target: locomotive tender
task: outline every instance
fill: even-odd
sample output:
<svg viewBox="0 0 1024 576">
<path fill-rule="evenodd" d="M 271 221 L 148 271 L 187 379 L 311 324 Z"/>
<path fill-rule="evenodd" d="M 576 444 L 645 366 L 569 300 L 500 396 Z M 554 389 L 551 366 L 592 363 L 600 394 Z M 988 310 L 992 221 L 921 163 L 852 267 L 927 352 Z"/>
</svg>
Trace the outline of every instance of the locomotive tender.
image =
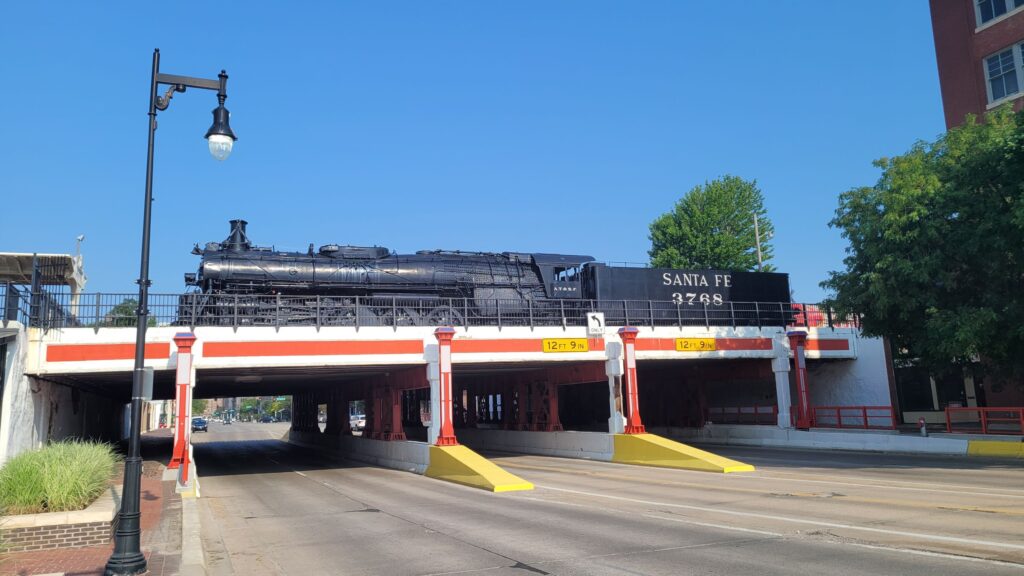
<svg viewBox="0 0 1024 576">
<path fill-rule="evenodd" d="M 230 234 L 223 242 L 211 242 L 192 251 L 202 258 L 197 274 L 185 274 L 186 284 L 199 289 L 181 301 L 182 316 L 214 316 L 248 324 L 309 324 L 311 310 L 316 313 L 316 323 L 351 325 L 465 325 L 475 318 L 514 317 L 528 305 L 531 319 L 548 311 L 593 310 L 629 317 L 628 304 L 621 301 L 644 301 L 659 301 L 658 314 L 680 317 L 680 309 L 718 310 L 732 302 L 789 303 L 787 274 L 618 267 L 595 263 L 593 256 L 513 252 L 491 253 L 435 250 L 402 255 L 381 247 L 365 247 L 329 244 L 302 252 L 285 252 L 253 245 L 247 236 L 245 220 L 230 220 Z M 620 307 L 609 305 L 618 300 Z"/>
</svg>

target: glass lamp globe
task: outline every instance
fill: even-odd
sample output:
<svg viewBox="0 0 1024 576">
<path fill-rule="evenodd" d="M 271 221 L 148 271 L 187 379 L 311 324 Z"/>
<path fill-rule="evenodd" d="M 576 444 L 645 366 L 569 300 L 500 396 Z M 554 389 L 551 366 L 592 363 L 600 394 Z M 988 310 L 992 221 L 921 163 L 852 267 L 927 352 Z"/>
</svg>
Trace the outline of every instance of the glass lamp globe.
<svg viewBox="0 0 1024 576">
<path fill-rule="evenodd" d="M 209 151 L 214 158 L 219 161 L 223 161 L 229 157 L 233 147 L 234 139 L 229 136 L 221 134 L 211 134 L 208 138 Z"/>
</svg>

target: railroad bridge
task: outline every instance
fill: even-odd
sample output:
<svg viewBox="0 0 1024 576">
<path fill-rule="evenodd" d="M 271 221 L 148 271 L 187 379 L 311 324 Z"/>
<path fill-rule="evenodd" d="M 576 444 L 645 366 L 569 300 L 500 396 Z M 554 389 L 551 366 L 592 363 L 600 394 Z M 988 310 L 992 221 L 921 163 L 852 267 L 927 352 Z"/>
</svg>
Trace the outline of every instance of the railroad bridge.
<svg viewBox="0 0 1024 576">
<path fill-rule="evenodd" d="M 333 314 L 328 322 L 319 301 L 291 302 L 270 296 L 274 306 L 308 307 L 307 316 L 288 314 L 285 326 L 271 319 L 256 325 L 228 305 L 219 316 L 184 317 L 181 295 L 153 295 L 150 302 L 155 325 L 147 329 L 145 358 L 154 375 L 153 398 L 176 400 L 174 466 L 190 470 L 190 399 L 272 395 L 293 396 L 291 441 L 340 450 L 353 459 L 419 472 L 494 490 L 523 488 L 529 484 L 496 469 L 464 447 L 650 464 L 657 463 L 724 472 L 750 468 L 656 436 L 717 421 L 750 420 L 785 428 L 810 426 L 815 406 L 891 405 L 885 347 L 881 340 L 864 338 L 854 323 L 842 323 L 813 305 L 734 303 L 716 307 L 659 302 L 622 302 L 544 311 L 495 304 L 495 317 L 469 319 L 449 314 L 441 326 L 407 300 L 389 302 L 393 315 Z M 110 434 L 122 431 L 131 384 L 135 333 L 132 317 L 117 317 L 115 308 L 130 295 L 76 295 L 74 301 L 46 303 L 6 293 L 7 308 L 3 408 L 0 418 L 0 459 L 61 436 Z M 360 399 L 366 404 L 366 427 L 360 438 L 349 429 L 349 404 Z M 865 428 L 891 415 L 863 413 Z"/>
</svg>

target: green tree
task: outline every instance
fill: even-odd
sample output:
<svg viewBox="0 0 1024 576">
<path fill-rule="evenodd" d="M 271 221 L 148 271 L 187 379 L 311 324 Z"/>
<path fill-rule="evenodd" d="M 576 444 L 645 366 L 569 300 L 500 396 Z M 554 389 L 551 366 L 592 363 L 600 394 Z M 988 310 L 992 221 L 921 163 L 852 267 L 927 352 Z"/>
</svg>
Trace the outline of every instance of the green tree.
<svg viewBox="0 0 1024 576">
<path fill-rule="evenodd" d="M 902 156 L 874 162 L 883 172 L 876 186 L 857 188 L 841 194 L 833 225 L 849 240 L 843 271 L 833 271 L 822 286 L 834 292 L 834 303 L 840 312 L 862 314 L 865 334 L 890 337 L 898 353 L 916 359 L 934 372 L 982 358 L 990 366 L 1018 371 L 1024 368 L 1024 117 L 1006 108 L 990 113 L 983 124 L 970 118 L 965 126 L 951 130 L 932 143 L 920 142 Z"/>
<path fill-rule="evenodd" d="M 121 327 L 131 327 L 136 326 L 137 322 L 136 310 L 138 307 L 138 300 L 133 298 L 127 298 L 111 308 L 101 324 L 102 326 Z M 156 326 L 156 320 L 152 317 L 148 317 L 147 322 L 148 327 Z"/>
<path fill-rule="evenodd" d="M 676 203 L 673 210 L 662 215 L 650 224 L 650 238 L 652 246 L 649 252 L 652 266 L 667 268 L 708 268 L 747 271 L 758 270 L 757 235 L 755 231 L 755 213 L 761 241 L 762 270 L 771 272 L 775 268 L 768 263 L 774 254 L 769 241 L 775 232 L 763 204 L 763 196 L 755 181 L 747 181 L 738 177 L 727 175 L 693 188 Z"/>
<path fill-rule="evenodd" d="M 208 400 L 204 399 L 192 399 L 192 412 L 193 416 L 198 416 L 203 414 L 206 412 L 208 405 Z"/>
</svg>

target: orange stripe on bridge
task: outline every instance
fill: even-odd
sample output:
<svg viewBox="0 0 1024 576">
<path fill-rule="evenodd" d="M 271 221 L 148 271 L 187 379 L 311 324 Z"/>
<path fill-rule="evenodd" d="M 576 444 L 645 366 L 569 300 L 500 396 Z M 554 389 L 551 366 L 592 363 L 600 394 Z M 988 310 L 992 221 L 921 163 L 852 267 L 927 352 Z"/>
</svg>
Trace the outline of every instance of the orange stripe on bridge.
<svg viewBox="0 0 1024 576">
<path fill-rule="evenodd" d="M 371 340 L 361 341 L 260 341 L 238 342 L 207 342 L 203 344 L 202 357 L 251 357 L 274 356 L 317 356 L 395 354 L 423 354 L 424 349 L 422 340 Z"/>
<path fill-rule="evenodd" d="M 543 345 L 544 339 L 508 339 L 466 340 L 454 339 L 452 343 L 452 353 L 539 353 L 544 352 Z M 604 340 L 599 338 L 589 338 L 588 343 L 589 351 L 605 351 Z"/>
<path fill-rule="evenodd" d="M 114 360 L 133 360 L 135 355 L 135 343 L 128 344 L 48 344 L 46 351 L 46 362 L 52 362 L 105 361 Z M 168 359 L 170 355 L 170 343 L 146 343 L 145 348 L 145 359 Z"/>
</svg>

